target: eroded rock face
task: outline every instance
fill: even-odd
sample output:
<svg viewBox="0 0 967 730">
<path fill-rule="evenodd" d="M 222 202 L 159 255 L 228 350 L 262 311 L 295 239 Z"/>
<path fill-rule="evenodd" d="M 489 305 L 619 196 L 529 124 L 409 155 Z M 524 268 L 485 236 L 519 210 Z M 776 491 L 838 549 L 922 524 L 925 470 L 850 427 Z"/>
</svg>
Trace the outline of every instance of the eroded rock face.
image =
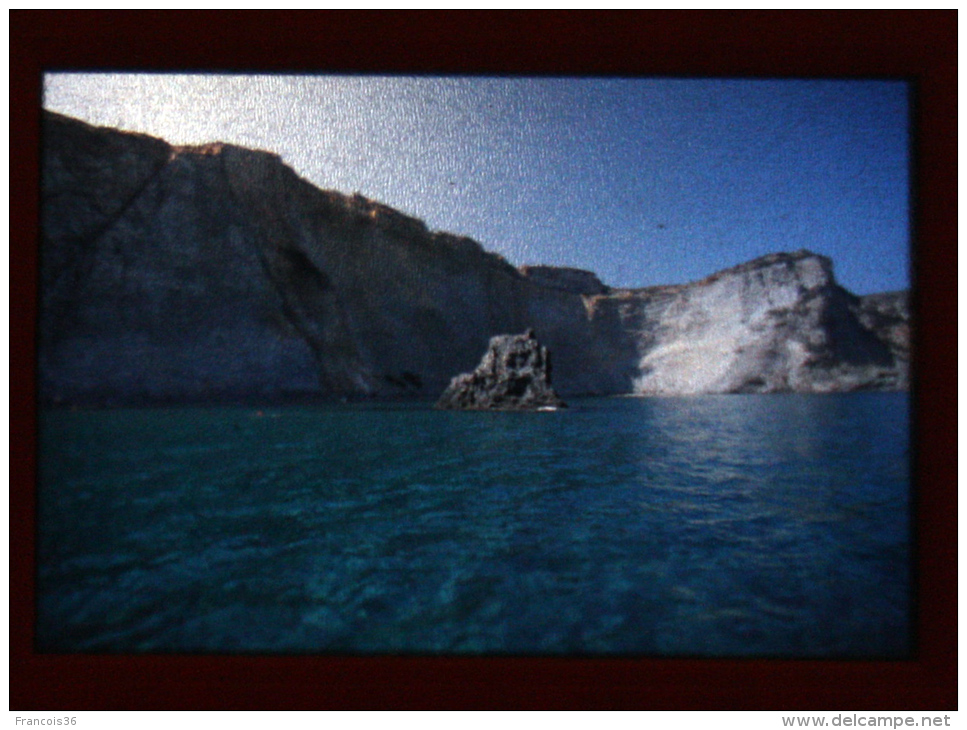
<svg viewBox="0 0 967 730">
<path fill-rule="evenodd" d="M 888 346 L 894 357 L 898 388 L 909 388 L 909 374 L 911 327 L 907 291 L 898 291 L 867 295 L 859 298 L 856 314 L 860 322 Z"/>
<path fill-rule="evenodd" d="M 437 402 L 436 407 L 443 409 L 487 410 L 552 410 L 566 406 L 551 386 L 551 361 L 549 352 L 538 341 L 533 330 L 529 329 L 522 335 L 500 335 L 491 339 L 486 353 L 475 370 L 455 377 Z"/>
<path fill-rule="evenodd" d="M 830 259 L 805 251 L 769 255 L 720 272 L 692 284 L 635 291 L 614 299 L 623 303 L 622 316 L 636 335 L 640 358 L 632 390 L 642 395 L 686 395 L 706 393 L 778 392 L 824 392 L 905 387 L 905 363 L 896 357 L 889 344 L 861 319 L 862 302 L 835 283 Z"/>
</svg>

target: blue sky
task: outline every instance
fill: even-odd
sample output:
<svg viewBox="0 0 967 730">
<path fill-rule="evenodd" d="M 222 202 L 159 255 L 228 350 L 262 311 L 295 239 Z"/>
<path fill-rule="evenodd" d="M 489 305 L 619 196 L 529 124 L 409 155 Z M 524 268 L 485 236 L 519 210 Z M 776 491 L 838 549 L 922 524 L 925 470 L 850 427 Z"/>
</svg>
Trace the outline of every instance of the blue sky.
<svg viewBox="0 0 967 730">
<path fill-rule="evenodd" d="M 49 74 L 45 79 L 45 107 L 94 123 L 145 132 L 181 145 L 219 140 L 278 152 L 298 173 L 320 187 L 364 194 L 424 220 L 430 228 L 468 235 L 516 265 L 542 263 L 591 269 L 609 285 L 633 287 L 688 282 L 767 253 L 805 248 L 832 257 L 838 281 L 857 295 L 909 287 L 908 87 L 904 82 L 881 80 L 786 80 L 362 77 L 100 74 Z"/>
</svg>

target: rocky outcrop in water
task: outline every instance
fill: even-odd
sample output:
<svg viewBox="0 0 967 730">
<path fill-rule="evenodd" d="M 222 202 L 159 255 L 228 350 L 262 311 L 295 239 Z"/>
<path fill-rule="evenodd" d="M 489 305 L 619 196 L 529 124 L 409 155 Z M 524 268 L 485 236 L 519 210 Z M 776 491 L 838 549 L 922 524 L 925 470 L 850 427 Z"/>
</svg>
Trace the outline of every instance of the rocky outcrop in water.
<svg viewBox="0 0 967 730">
<path fill-rule="evenodd" d="M 553 410 L 566 406 L 551 386 L 552 367 L 549 351 L 539 343 L 532 329 L 520 335 L 500 335 L 492 338 L 480 363 L 473 372 L 461 374 L 453 379 L 436 404 L 436 408 L 475 410 Z"/>
<path fill-rule="evenodd" d="M 853 296 L 836 284 L 829 260 L 808 252 L 767 256 L 690 284 L 632 290 L 608 288 L 591 272 L 553 267 L 515 267 L 469 238 L 429 230 L 422 222 L 364 197 L 320 190 L 300 178 L 274 154 L 219 143 L 179 148 L 150 137 L 94 127 L 59 115 L 43 114 L 41 292 L 38 352 L 38 386 L 41 403 L 125 403 L 303 399 L 309 397 L 436 397 L 456 374 L 471 371 L 493 335 L 535 328 L 555 359 L 555 386 L 561 394 L 752 392 L 789 390 L 816 391 L 905 387 L 910 330 L 903 295 Z"/>
</svg>

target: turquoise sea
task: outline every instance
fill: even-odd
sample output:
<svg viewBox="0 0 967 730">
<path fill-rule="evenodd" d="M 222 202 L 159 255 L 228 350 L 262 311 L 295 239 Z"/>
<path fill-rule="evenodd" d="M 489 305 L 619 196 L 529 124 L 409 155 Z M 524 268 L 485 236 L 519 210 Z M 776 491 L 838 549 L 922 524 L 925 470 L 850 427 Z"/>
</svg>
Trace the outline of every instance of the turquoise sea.
<svg viewBox="0 0 967 730">
<path fill-rule="evenodd" d="M 908 395 L 903 393 L 575 399 L 568 409 L 550 413 L 436 412 L 428 403 L 354 404 L 323 406 L 52 410 L 42 412 L 39 442 L 37 651 L 103 653 L 553 654 L 788 657 L 904 657 L 911 651 L 911 553 Z"/>
</svg>

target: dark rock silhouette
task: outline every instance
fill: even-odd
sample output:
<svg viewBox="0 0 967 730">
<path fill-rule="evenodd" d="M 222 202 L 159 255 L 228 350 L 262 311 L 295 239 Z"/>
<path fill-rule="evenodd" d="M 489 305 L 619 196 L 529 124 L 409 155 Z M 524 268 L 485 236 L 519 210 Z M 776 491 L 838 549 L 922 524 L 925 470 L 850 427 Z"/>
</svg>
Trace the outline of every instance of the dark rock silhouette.
<svg viewBox="0 0 967 730">
<path fill-rule="evenodd" d="M 609 290 L 593 272 L 569 267 L 560 267 L 541 265 L 523 265 L 519 270 L 526 277 L 535 283 L 545 286 L 573 293 L 592 296 L 593 295 L 606 294 Z"/>
<path fill-rule="evenodd" d="M 551 410 L 567 406 L 551 387 L 551 361 L 549 351 L 538 342 L 533 329 L 529 329 L 522 335 L 501 335 L 491 338 L 487 351 L 475 371 L 455 377 L 437 402 L 436 407 L 444 409 L 493 410 Z"/>
</svg>

